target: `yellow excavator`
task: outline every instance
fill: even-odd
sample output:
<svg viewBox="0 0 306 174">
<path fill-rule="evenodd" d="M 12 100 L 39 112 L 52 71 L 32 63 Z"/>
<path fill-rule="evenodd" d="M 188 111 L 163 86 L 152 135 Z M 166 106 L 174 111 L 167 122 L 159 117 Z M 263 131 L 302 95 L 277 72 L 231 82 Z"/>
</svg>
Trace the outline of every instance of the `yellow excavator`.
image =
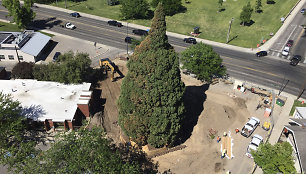
<svg viewBox="0 0 306 174">
<path fill-rule="evenodd" d="M 99 62 L 101 68 L 107 73 L 108 70 L 112 71 L 111 72 L 111 80 L 112 82 L 115 81 L 114 74 L 117 73 L 121 76 L 118 78 L 123 78 L 124 76 L 115 64 L 108 58 L 102 58 L 104 59 L 100 59 Z"/>
</svg>

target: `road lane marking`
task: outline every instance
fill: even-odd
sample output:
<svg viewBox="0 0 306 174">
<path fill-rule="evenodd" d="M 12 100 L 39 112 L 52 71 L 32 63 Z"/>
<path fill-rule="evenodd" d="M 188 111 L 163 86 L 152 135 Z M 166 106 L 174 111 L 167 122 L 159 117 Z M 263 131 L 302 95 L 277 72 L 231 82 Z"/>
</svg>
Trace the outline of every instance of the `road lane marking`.
<svg viewBox="0 0 306 174">
<path fill-rule="evenodd" d="M 235 64 L 224 62 L 223 63 L 223 64 L 227 64 L 233 66 L 238 67 L 249 70 L 257 72 L 264 74 L 271 75 L 272 76 L 281 78 L 281 76 L 268 72 L 263 71 L 248 67 Z M 232 59 L 232 58 L 224 56 L 220 56 L 222 57 L 229 58 L 227 59 Z"/>
</svg>

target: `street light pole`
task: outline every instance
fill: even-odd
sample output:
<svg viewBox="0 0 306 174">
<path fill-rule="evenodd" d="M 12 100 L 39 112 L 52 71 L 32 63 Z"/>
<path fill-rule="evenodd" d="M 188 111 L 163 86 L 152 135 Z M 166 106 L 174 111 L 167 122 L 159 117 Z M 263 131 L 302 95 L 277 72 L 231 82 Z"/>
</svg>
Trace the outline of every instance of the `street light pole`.
<svg viewBox="0 0 306 174">
<path fill-rule="evenodd" d="M 126 32 L 128 38 L 128 21 L 127 23 Z M 126 42 L 127 44 L 127 58 L 129 56 L 128 51 L 128 42 Z"/>
<path fill-rule="evenodd" d="M 226 43 L 230 42 L 229 41 L 229 37 L 232 23 L 234 19 L 233 17 L 229 22 L 229 27 L 227 35 L 227 42 Z"/>
</svg>

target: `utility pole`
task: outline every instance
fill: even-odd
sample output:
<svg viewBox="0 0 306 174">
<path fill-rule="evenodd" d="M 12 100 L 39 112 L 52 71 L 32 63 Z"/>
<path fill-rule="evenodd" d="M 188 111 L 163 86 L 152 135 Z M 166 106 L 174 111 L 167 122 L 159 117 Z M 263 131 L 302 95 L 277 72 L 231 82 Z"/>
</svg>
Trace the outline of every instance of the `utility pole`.
<svg viewBox="0 0 306 174">
<path fill-rule="evenodd" d="M 19 56 L 17 51 L 17 47 L 15 45 L 15 49 L 17 56 L 18 61 L 20 64 L 20 61 Z"/>
<path fill-rule="evenodd" d="M 285 83 L 283 87 L 282 85 L 279 91 L 278 95 L 278 97 L 285 88 L 289 82 L 289 79 L 288 81 L 287 79 L 286 84 Z M 284 78 L 284 80 L 285 80 L 285 79 Z M 282 84 L 283 86 L 283 83 Z"/>
<path fill-rule="evenodd" d="M 128 38 L 128 21 L 127 23 L 126 32 Z M 127 44 L 127 59 L 129 55 L 128 52 L 128 42 L 126 42 Z"/>
<path fill-rule="evenodd" d="M 67 0 L 65 0 L 65 9 L 67 9 Z"/>
<path fill-rule="evenodd" d="M 234 20 L 234 18 L 232 18 L 229 22 L 229 27 L 227 35 L 227 42 L 226 43 L 230 42 L 229 41 L 230 32 L 232 23 Z"/>
</svg>

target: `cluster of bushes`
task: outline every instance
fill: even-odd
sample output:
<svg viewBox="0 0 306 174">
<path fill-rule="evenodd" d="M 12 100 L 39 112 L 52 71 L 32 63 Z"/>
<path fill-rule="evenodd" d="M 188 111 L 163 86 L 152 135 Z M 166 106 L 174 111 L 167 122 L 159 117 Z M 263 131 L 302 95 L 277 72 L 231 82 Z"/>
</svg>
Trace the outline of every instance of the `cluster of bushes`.
<svg viewBox="0 0 306 174">
<path fill-rule="evenodd" d="M 33 63 L 23 62 L 18 63 L 12 70 L 12 78 L 31 79 L 35 79 L 43 81 L 54 81 L 67 84 L 74 83 L 74 84 L 83 82 L 90 81 L 94 70 L 90 67 L 91 61 L 88 54 L 84 53 L 79 53 L 75 54 L 71 51 L 61 55 L 60 55 L 56 62 L 47 64 L 41 64 L 37 65 Z"/>
</svg>

